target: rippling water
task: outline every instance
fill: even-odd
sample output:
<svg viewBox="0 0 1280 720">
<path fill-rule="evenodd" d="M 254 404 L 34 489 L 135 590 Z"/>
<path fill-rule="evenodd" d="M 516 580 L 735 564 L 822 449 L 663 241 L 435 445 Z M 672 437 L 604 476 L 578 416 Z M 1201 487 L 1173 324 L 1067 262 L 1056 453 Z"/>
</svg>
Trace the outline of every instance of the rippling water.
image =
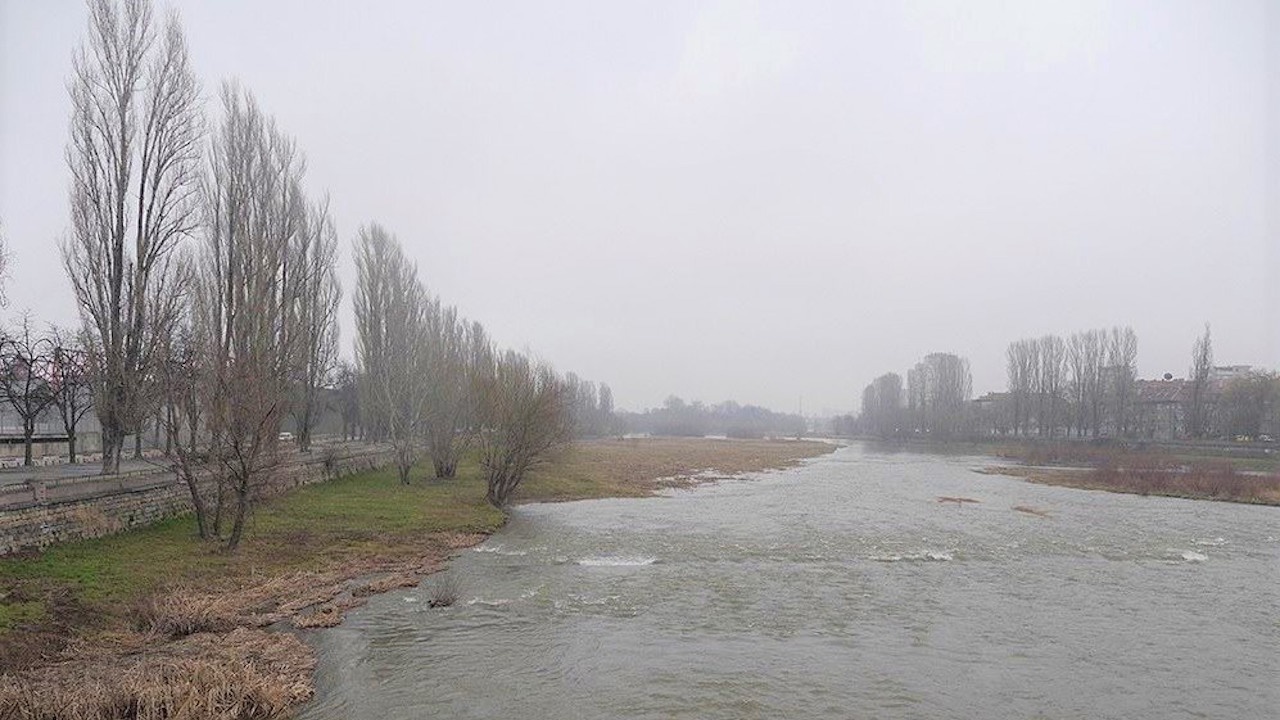
<svg viewBox="0 0 1280 720">
<path fill-rule="evenodd" d="M 969 472 L 986 459 L 883 453 L 855 445 L 796 469 L 650 499 L 610 500 L 518 507 L 506 528 L 453 563 L 463 600 L 451 609 L 429 609 L 425 587 L 378 596 L 339 627 L 310 636 L 321 652 L 317 696 L 302 712 L 304 718 L 901 718 L 1280 718 L 1280 509 L 1111 494 L 1042 486 Z M 978 504 L 938 503 L 937 496 L 974 497 Z M 1012 510 L 1014 505 L 1047 510 L 1047 518 Z"/>
</svg>

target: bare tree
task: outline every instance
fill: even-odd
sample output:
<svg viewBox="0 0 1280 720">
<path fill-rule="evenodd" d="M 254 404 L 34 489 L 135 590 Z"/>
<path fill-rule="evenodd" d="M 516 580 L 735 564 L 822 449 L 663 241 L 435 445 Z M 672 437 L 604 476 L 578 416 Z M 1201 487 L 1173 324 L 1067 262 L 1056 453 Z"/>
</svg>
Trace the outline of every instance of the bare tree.
<svg viewBox="0 0 1280 720">
<path fill-rule="evenodd" d="M 1269 430 L 1274 431 L 1270 426 L 1280 406 L 1280 377 L 1273 372 L 1254 371 L 1242 376 L 1231 379 L 1222 390 L 1219 412 L 1215 413 L 1220 419 L 1222 433 L 1230 437 L 1243 437 L 1255 439 Z"/>
<path fill-rule="evenodd" d="M 963 431 L 966 420 L 965 406 L 971 395 L 972 383 L 968 360 L 950 353 L 930 353 L 908 373 L 909 395 L 917 407 L 919 424 L 917 428 L 936 438 L 951 437 Z"/>
<path fill-rule="evenodd" d="M 350 440 L 361 437 L 360 390 L 360 377 L 355 367 L 347 361 L 340 361 L 337 365 L 334 375 L 334 389 L 342 424 L 342 434 L 343 440 Z"/>
<path fill-rule="evenodd" d="M 1113 431 L 1118 437 L 1129 435 L 1132 410 L 1132 401 L 1136 379 L 1137 337 L 1132 327 L 1112 327 L 1106 342 L 1106 364 L 1108 376 L 1107 384 Z"/>
<path fill-rule="evenodd" d="M 302 453 L 310 450 L 312 431 L 320 411 L 319 398 L 321 391 L 330 384 L 337 360 L 338 333 L 337 314 L 342 292 L 336 274 L 337 236 L 326 202 L 310 209 L 294 262 L 295 272 L 300 273 L 298 280 L 299 292 L 293 308 L 291 323 L 296 328 L 298 356 L 294 393 L 293 414 L 298 429 L 297 442 Z"/>
<path fill-rule="evenodd" d="M 887 373 L 876 378 L 864 389 L 862 413 L 865 430 L 883 438 L 887 438 L 897 433 L 900 427 L 903 408 L 903 385 L 901 376 L 895 373 Z"/>
<path fill-rule="evenodd" d="M 3 227 L 3 220 L 0 218 L 0 307 L 7 305 L 7 296 L 5 293 L 5 283 L 8 277 L 11 261 L 6 238 Z"/>
<path fill-rule="evenodd" d="M 233 524 L 226 545 L 232 551 L 240 543 L 254 492 L 269 479 L 276 462 L 279 430 L 288 406 L 290 379 L 294 377 L 299 337 L 292 312 L 304 274 L 291 265 L 305 229 L 307 203 L 300 188 L 304 165 L 293 141 L 278 130 L 250 94 L 232 85 L 222 86 L 223 121 L 213 140 L 205 203 L 208 215 L 200 262 L 196 326 L 208 335 L 200 343 L 204 360 L 211 461 L 224 473 L 235 498 Z"/>
<path fill-rule="evenodd" d="M 33 464 L 33 438 L 36 425 L 41 416 L 54 400 L 54 392 L 49 380 L 49 368 L 52 358 L 52 347 L 48 339 L 35 334 L 30 316 L 24 316 L 17 332 L 12 334 L 0 341 L 0 399 L 12 406 L 22 425 L 24 448 L 24 465 L 29 466 Z"/>
<path fill-rule="evenodd" d="M 1013 429 L 1015 434 L 1025 435 L 1028 431 L 1033 395 L 1036 391 L 1037 377 L 1039 367 L 1038 346 L 1033 340 L 1023 339 L 1009 344 L 1006 353 L 1007 385 L 1013 404 Z"/>
<path fill-rule="evenodd" d="M 1206 324 L 1204 334 L 1195 341 L 1192 352 L 1192 365 L 1190 371 L 1191 392 L 1185 409 L 1187 430 L 1190 436 L 1198 439 L 1204 437 L 1209 428 L 1209 409 L 1210 381 L 1213 364 L 1213 354 L 1210 325 Z"/>
<path fill-rule="evenodd" d="M 72 233 L 62 248 L 63 261 L 72 283 L 83 321 L 91 373 L 95 379 L 95 408 L 102 426 L 104 471 L 117 471 L 125 434 L 139 429 L 147 410 L 141 400 L 162 338 L 175 319 L 183 279 L 171 261 L 173 249 L 196 228 L 200 148 L 203 132 L 197 80 L 189 67 L 186 45 L 176 16 L 171 15 L 157 35 L 148 0 L 90 0 L 89 38 L 75 55 L 69 88 L 73 109 L 67 159 L 72 178 L 70 193 Z"/>
<path fill-rule="evenodd" d="M 608 384 L 601 382 L 599 389 L 599 397 L 598 412 L 600 417 L 603 430 L 603 434 L 611 435 L 617 432 L 617 419 L 615 415 L 613 394 L 611 388 Z"/>
<path fill-rule="evenodd" d="M 1060 407 L 1065 384 L 1064 377 L 1066 369 L 1066 346 L 1063 340 L 1055 335 L 1046 335 L 1037 340 L 1039 361 L 1038 386 L 1039 409 L 1037 424 L 1040 435 L 1054 436 L 1060 420 Z"/>
<path fill-rule="evenodd" d="M 211 349 L 199 344 L 209 338 L 208 334 L 195 330 L 190 323 L 193 319 L 194 313 L 176 327 L 165 345 L 166 352 L 160 367 L 160 377 L 166 411 L 164 429 L 166 436 L 167 457 L 173 470 L 186 484 L 191 498 L 199 536 L 203 541 L 219 537 L 223 501 L 226 495 L 226 476 L 221 473 L 214 473 L 215 493 L 215 522 L 210 519 L 209 502 L 201 488 L 200 473 L 209 461 L 208 448 L 200 443 L 202 424 L 207 409 L 215 398 L 206 372 L 211 369 Z"/>
<path fill-rule="evenodd" d="M 460 456 L 471 442 L 475 401 L 467 360 L 467 332 L 469 324 L 459 319 L 454 308 L 433 303 L 427 317 L 426 346 L 429 389 L 425 427 L 427 448 L 437 478 L 450 478 L 455 476 Z"/>
<path fill-rule="evenodd" d="M 417 460 L 418 444 L 424 432 L 426 405 L 430 388 L 425 348 L 426 319 L 431 301 L 417 277 L 416 267 L 405 257 L 397 241 L 378 224 L 361 228 L 356 246 L 357 286 L 354 299 L 357 331 L 356 360 L 363 383 L 361 398 L 362 417 L 374 422 L 378 435 L 393 444 L 399 480 L 408 484 L 411 469 Z"/>
<path fill-rule="evenodd" d="M 481 405 L 484 430 L 480 435 L 481 464 L 486 477 L 488 502 L 498 507 L 505 506 L 528 472 L 547 457 L 550 452 L 567 443 L 572 438 L 572 419 L 565 384 L 548 366 L 533 362 L 523 355 L 509 351 L 497 358 L 484 380 Z"/>
<path fill-rule="evenodd" d="M 77 440 L 79 423 L 92 407 L 92 388 L 86 353 L 69 333 L 58 328 L 52 328 L 49 337 L 52 348 L 50 352 L 49 379 L 53 405 L 57 410 L 67 437 L 69 463 L 77 463 Z"/>
</svg>

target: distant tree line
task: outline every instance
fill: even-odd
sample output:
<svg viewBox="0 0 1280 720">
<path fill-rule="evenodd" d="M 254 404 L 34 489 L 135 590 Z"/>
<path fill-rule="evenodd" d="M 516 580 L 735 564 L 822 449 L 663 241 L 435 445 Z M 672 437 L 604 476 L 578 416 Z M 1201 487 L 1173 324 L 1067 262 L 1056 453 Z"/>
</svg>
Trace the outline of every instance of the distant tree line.
<svg viewBox="0 0 1280 720">
<path fill-rule="evenodd" d="M 1138 338 L 1131 327 L 1085 330 L 1064 338 L 1053 334 L 1010 342 L 1006 352 L 1007 391 L 970 400 L 971 384 L 967 360 L 945 353 L 930 354 L 908 372 L 906 384 L 896 372 L 877 377 L 863 391 L 859 416 L 838 419 L 838 431 L 882 437 L 923 437 L 946 438 L 1003 436 L 1047 438 L 1263 438 L 1280 435 L 1280 380 L 1273 371 L 1214 366 L 1210 329 L 1193 344 L 1191 366 L 1186 379 L 1139 380 L 1137 376 Z"/>
<path fill-rule="evenodd" d="M 721 435 L 734 438 L 794 437 L 804 434 L 806 425 L 804 418 L 797 414 L 778 413 L 762 407 L 751 405 L 741 405 L 732 400 L 708 406 L 700 401 L 687 402 L 676 396 L 669 396 L 661 407 L 638 412 L 620 413 L 618 417 L 620 429 L 626 432 L 670 436 L 701 437 L 711 435 Z"/>
</svg>

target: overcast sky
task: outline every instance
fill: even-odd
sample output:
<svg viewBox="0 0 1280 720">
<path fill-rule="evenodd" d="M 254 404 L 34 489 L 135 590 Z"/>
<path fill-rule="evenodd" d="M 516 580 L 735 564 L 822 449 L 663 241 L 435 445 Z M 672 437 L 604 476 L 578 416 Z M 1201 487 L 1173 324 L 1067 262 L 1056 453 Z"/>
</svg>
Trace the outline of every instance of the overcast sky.
<svg viewBox="0 0 1280 720">
<path fill-rule="evenodd" d="M 853 409 L 865 384 L 880 372 L 904 370 L 929 351 L 953 351 L 971 359 L 976 392 L 1004 387 L 1004 347 L 1018 337 L 1124 323 L 1137 329 L 1142 376 L 1186 372 L 1194 336 L 1210 321 L 1218 362 L 1280 366 L 1280 14 L 1275 2 L 949 3 L 828 2 L 236 2 L 176 2 L 212 116 L 221 80 L 238 77 L 307 152 L 309 190 L 329 193 L 343 243 L 343 348 L 350 348 L 350 241 L 361 224 L 376 219 L 398 235 L 430 289 L 488 327 L 495 339 L 612 386 L 621 407 L 656 406 L 669 394 L 712 401 L 728 398 L 809 412 Z M 39 320 L 72 323 L 76 313 L 56 246 L 68 226 L 64 154 L 69 114 L 65 81 L 87 18 L 82 3 L 0 0 L 0 213 L 13 257 L 7 316 L 29 309 Z"/>
</svg>

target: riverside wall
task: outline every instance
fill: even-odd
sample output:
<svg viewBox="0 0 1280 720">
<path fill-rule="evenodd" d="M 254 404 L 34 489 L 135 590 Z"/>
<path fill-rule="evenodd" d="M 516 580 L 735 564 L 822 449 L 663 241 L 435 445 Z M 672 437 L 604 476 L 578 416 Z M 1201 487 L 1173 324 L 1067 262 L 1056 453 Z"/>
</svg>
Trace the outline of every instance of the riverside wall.
<svg viewBox="0 0 1280 720">
<path fill-rule="evenodd" d="M 97 537 L 151 524 L 192 511 L 191 495 L 187 485 L 173 469 L 157 465 L 155 469 L 121 474 L 52 479 L 36 479 L 0 485 L 0 556 L 75 540 Z M 387 465 L 392 460 L 389 448 L 361 444 L 335 444 L 319 447 L 310 453 L 285 452 L 271 473 L 269 482 L 257 489 L 260 496 L 276 495 L 297 487 Z M 211 496 L 214 483 L 210 476 L 200 480 L 205 498 Z"/>
</svg>

